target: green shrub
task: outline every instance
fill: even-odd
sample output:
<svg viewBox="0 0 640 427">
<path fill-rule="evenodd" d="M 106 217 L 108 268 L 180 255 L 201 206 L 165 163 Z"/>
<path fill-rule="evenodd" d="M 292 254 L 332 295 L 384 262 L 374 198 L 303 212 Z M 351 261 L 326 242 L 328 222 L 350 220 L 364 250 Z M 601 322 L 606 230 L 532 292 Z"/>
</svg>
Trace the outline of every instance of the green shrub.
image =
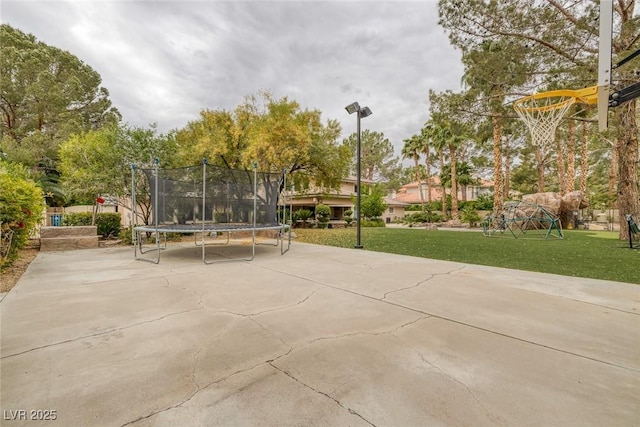
<svg viewBox="0 0 640 427">
<path fill-rule="evenodd" d="M 105 212 L 96 214 L 96 219 L 97 233 L 105 238 L 119 236 L 121 227 L 121 214 L 114 212 Z M 62 226 L 90 226 L 92 221 L 92 213 L 88 212 L 79 212 L 77 213 L 67 213 L 63 215 Z"/>
<path fill-rule="evenodd" d="M 318 221 L 318 228 L 326 228 L 328 223 L 330 219 L 331 209 L 329 206 L 322 204 L 318 204 L 315 209 L 316 218 Z"/>
<path fill-rule="evenodd" d="M 128 245 L 132 245 L 133 244 L 132 233 L 132 228 L 130 225 L 129 227 L 125 227 L 121 228 L 118 237 L 122 244 Z"/>
<path fill-rule="evenodd" d="M 62 224 L 64 226 L 90 226 L 92 222 L 92 213 L 88 212 L 77 212 L 75 213 L 66 213 L 63 215 Z"/>
<path fill-rule="evenodd" d="M 477 210 L 481 210 L 492 211 L 494 206 L 493 198 L 493 194 L 483 194 L 479 196 L 478 197 L 474 203 L 476 211 Z"/>
<path fill-rule="evenodd" d="M 306 227 L 307 223 L 306 221 L 311 217 L 312 213 L 310 210 L 306 209 L 300 209 L 294 212 L 297 221 L 298 219 L 303 221 L 303 227 Z"/>
<path fill-rule="evenodd" d="M 409 225 L 417 224 L 422 223 L 427 223 L 442 222 L 443 218 L 442 214 L 436 212 L 426 211 L 420 212 L 414 212 L 408 215 L 403 218 L 403 222 Z"/>
<path fill-rule="evenodd" d="M 116 212 L 105 212 L 103 213 L 98 213 L 96 216 L 96 220 L 97 230 L 98 234 L 104 237 L 104 238 L 115 237 L 119 235 L 121 227 L 121 214 Z"/>
<path fill-rule="evenodd" d="M 18 255 L 18 250 L 24 247 L 30 235 L 35 229 L 41 218 L 41 213 L 44 208 L 44 196 L 42 190 L 29 176 L 28 172 L 23 166 L 5 161 L 0 159 L 0 228 L 2 239 L 0 239 L 0 270 L 11 265 Z"/>
<path fill-rule="evenodd" d="M 346 227 L 350 227 L 352 223 L 354 220 L 353 215 L 353 211 L 349 209 L 343 212 L 343 219 L 346 223 Z"/>
<path fill-rule="evenodd" d="M 462 222 L 470 224 L 470 227 L 475 227 L 481 220 L 481 218 L 472 204 L 467 204 L 461 211 L 461 218 Z"/>
<path fill-rule="evenodd" d="M 363 220 L 361 224 L 362 227 L 386 227 L 386 226 L 385 222 L 381 219 L 377 219 L 367 220 Z"/>
</svg>

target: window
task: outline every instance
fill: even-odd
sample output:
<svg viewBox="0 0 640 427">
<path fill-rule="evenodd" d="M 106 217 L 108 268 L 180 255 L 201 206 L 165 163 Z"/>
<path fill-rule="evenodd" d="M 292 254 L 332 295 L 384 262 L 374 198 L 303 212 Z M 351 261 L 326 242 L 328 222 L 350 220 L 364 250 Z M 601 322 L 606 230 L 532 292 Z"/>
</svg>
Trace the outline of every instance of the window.
<svg viewBox="0 0 640 427">
<path fill-rule="evenodd" d="M 389 207 L 388 209 L 390 214 L 394 214 L 395 213 L 394 211 L 394 207 Z"/>
</svg>

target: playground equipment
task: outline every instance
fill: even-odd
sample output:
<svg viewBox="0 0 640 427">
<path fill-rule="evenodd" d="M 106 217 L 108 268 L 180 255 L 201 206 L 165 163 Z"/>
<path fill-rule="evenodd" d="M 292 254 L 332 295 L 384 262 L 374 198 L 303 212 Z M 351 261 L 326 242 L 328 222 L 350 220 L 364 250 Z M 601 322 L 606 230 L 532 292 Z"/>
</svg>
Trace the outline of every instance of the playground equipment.
<svg viewBox="0 0 640 427">
<path fill-rule="evenodd" d="M 510 236 L 516 238 L 540 238 L 544 239 L 551 237 L 564 238 L 559 217 L 548 210 L 543 206 L 519 201 L 517 202 L 507 202 L 501 211 L 488 216 L 483 222 L 483 235 L 489 237 L 498 236 Z"/>
<path fill-rule="evenodd" d="M 231 233 L 249 234 L 251 238 L 251 256 L 234 259 L 250 261 L 255 257 L 256 233 L 261 231 L 275 234 L 274 246 L 280 245 L 282 255 L 290 249 L 291 239 L 291 226 L 286 224 L 285 209 L 279 210 L 282 190 L 286 188 L 286 173 L 258 172 L 255 164 L 253 171 L 233 169 L 208 165 L 205 159 L 200 166 L 169 169 L 159 169 L 157 160 L 153 169 L 138 169 L 132 165 L 132 196 L 133 218 L 137 220 L 136 182 L 136 170 L 143 172 L 148 184 L 152 218 L 151 224 L 133 226 L 134 259 L 159 263 L 161 250 L 166 249 L 166 233 L 193 234 L 196 246 L 202 246 L 202 261 L 207 264 L 214 262 L 207 259 L 206 246 L 230 244 Z M 154 260 L 138 256 L 149 252 L 156 252 Z M 146 235 L 155 237 L 155 243 L 145 245 Z"/>
</svg>

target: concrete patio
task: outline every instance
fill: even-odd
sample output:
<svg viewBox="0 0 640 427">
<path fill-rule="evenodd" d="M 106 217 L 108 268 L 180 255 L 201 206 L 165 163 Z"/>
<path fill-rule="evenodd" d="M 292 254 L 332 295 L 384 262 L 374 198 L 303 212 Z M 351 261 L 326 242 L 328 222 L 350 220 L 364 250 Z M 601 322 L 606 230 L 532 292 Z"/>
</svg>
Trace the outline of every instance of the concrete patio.
<svg viewBox="0 0 640 427">
<path fill-rule="evenodd" d="M 119 247 L 40 253 L 17 285 L 1 302 L 1 425 L 118 426 L 566 426 L 638 426 L 640 421 L 640 289 L 637 285 L 493 268 L 356 250 L 294 243 L 290 252 L 282 256 L 277 248 L 260 246 L 254 261 L 201 264 L 199 249 L 182 242 L 164 251 L 159 265 L 134 261 L 132 249 Z M 249 250 L 244 245 L 210 249 L 224 257 Z M 49 423 L 33 419 L 47 416 L 57 418 Z"/>
</svg>

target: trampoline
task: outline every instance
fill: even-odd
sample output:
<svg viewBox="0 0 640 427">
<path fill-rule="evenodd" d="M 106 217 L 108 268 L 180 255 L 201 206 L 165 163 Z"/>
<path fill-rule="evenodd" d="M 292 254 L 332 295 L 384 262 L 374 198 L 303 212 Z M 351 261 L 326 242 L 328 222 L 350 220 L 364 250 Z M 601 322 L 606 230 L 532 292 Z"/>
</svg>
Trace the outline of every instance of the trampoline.
<svg viewBox="0 0 640 427">
<path fill-rule="evenodd" d="M 280 247 L 280 253 L 284 255 L 291 247 L 291 226 L 287 224 L 285 204 L 281 197 L 286 186 L 286 173 L 258 172 L 255 163 L 252 171 L 226 168 L 210 165 L 204 159 L 201 165 L 181 168 L 161 169 L 157 159 L 153 168 L 143 169 L 132 165 L 132 205 L 134 222 L 138 217 L 137 211 L 136 178 L 145 179 L 148 185 L 151 210 L 151 224 L 132 226 L 135 260 L 159 263 L 161 252 L 167 248 L 167 233 L 194 234 L 194 244 L 202 247 L 202 261 L 206 264 L 223 261 L 238 260 L 250 261 L 254 259 L 257 245 L 264 244 Z M 247 256 L 238 258 L 207 259 L 206 247 L 230 244 L 232 233 L 240 233 L 251 239 L 250 252 Z M 260 232 L 271 234 L 266 238 L 272 242 L 258 242 L 256 235 Z M 155 257 L 141 256 L 152 252 Z M 153 243 L 147 242 L 153 236 Z"/>
</svg>

